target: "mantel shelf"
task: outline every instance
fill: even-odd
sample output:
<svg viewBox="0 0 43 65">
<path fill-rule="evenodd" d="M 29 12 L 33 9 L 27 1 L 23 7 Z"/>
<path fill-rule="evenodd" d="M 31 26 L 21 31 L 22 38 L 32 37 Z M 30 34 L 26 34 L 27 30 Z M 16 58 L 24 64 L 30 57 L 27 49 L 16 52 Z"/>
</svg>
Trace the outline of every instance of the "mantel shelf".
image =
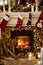
<svg viewBox="0 0 43 65">
<path fill-rule="evenodd" d="M 0 16 L 0 24 L 2 20 L 6 13 L 7 14 L 10 16 L 10 20 L 8 24 L 6 25 L 9 26 L 16 26 L 17 20 L 19 16 L 19 15 L 23 17 L 23 26 L 26 26 L 28 21 L 29 15 L 29 13 L 33 14 L 32 15 L 32 21 L 31 22 L 32 26 L 36 26 L 35 25 L 39 17 L 41 12 L 7 12 L 3 13 L 1 11 Z"/>
<path fill-rule="evenodd" d="M 28 17 L 29 15 L 29 13 L 32 13 L 32 17 L 39 17 L 39 16 L 41 12 L 5 12 L 6 13 L 0 12 L 0 17 L 2 17 L 6 14 L 9 14 L 11 18 L 12 17 L 18 17 L 19 15 L 19 14 L 23 16 L 24 17 Z"/>
</svg>

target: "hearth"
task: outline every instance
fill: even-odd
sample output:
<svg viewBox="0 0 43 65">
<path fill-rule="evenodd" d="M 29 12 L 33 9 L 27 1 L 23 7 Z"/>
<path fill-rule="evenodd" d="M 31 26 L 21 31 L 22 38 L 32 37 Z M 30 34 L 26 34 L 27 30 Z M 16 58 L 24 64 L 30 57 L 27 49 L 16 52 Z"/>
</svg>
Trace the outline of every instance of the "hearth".
<svg viewBox="0 0 43 65">
<path fill-rule="evenodd" d="M 17 30 L 13 30 L 15 31 L 11 31 L 11 38 L 14 39 L 15 49 L 15 53 L 16 55 L 20 53 L 23 54 L 20 56 L 27 54 L 29 52 L 33 52 L 33 31 L 29 30 L 23 30 L 21 31 Z"/>
</svg>

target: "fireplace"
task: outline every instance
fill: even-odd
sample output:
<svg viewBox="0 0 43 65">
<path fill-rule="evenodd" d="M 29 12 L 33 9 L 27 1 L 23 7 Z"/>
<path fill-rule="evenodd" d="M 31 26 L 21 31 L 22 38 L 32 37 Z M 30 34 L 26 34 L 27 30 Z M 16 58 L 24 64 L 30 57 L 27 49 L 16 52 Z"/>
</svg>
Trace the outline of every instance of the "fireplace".
<svg viewBox="0 0 43 65">
<path fill-rule="evenodd" d="M 20 53 L 24 53 L 24 54 L 28 52 L 33 52 L 33 31 L 29 30 L 24 30 L 20 31 L 16 30 L 15 31 L 11 31 L 11 38 L 14 39 L 15 47 L 15 53 L 16 55 Z"/>
</svg>

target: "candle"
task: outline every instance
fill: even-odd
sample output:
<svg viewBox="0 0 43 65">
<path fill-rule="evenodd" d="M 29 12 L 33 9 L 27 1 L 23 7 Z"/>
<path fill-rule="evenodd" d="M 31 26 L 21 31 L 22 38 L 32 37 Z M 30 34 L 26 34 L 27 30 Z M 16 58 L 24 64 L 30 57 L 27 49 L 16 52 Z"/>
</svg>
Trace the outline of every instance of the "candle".
<svg viewBox="0 0 43 65">
<path fill-rule="evenodd" d="M 3 0 L 3 12 L 5 12 L 5 0 Z"/>
<path fill-rule="evenodd" d="M 35 0 L 36 6 L 36 12 L 38 12 L 38 0 Z"/>
<path fill-rule="evenodd" d="M 38 53 L 38 58 L 40 58 L 40 53 Z"/>
<path fill-rule="evenodd" d="M 39 65 L 40 63 L 40 61 L 37 61 L 37 64 Z"/>
<path fill-rule="evenodd" d="M 34 5 L 31 5 L 31 11 L 34 12 Z"/>
<path fill-rule="evenodd" d="M 11 12 L 10 1 L 11 0 L 8 0 L 8 11 Z"/>
<path fill-rule="evenodd" d="M 41 65 L 43 65 L 43 48 L 41 48 L 40 57 L 41 55 Z"/>
<path fill-rule="evenodd" d="M 41 56 L 41 60 L 43 61 L 43 48 L 41 48 L 41 54 L 40 52 Z"/>
<path fill-rule="evenodd" d="M 32 53 L 30 51 L 29 56 L 29 61 L 33 60 L 32 59 Z"/>
</svg>

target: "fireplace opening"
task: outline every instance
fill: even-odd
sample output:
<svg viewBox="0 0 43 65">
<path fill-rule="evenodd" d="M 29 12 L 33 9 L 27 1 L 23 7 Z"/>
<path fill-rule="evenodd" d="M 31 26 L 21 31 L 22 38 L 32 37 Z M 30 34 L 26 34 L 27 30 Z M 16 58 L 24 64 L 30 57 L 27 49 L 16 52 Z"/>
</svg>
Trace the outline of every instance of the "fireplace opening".
<svg viewBox="0 0 43 65">
<path fill-rule="evenodd" d="M 33 45 L 33 31 L 29 30 L 24 30 L 20 31 L 16 30 L 15 31 L 11 31 L 11 38 L 15 39 L 14 40 L 15 46 L 15 53 L 16 55 L 20 53 L 24 53 L 24 55 L 28 53 L 29 52 L 33 52 L 33 48 L 34 50 Z"/>
</svg>

